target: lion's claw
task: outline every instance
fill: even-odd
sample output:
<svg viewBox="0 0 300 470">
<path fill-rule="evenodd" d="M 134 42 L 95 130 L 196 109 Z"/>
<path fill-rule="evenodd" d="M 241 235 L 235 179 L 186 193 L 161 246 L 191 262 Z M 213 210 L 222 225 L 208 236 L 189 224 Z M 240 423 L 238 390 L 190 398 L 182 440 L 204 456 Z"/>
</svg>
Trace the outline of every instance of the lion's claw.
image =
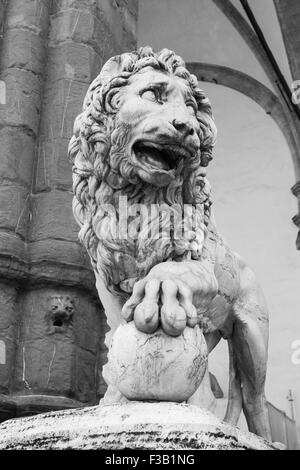
<svg viewBox="0 0 300 470">
<path fill-rule="evenodd" d="M 137 329 L 146 333 L 152 333 L 158 328 L 159 322 L 159 305 L 158 307 L 159 298 L 160 282 L 156 279 L 145 280 L 137 282 L 134 287 L 132 295 L 128 301 L 124 305 L 122 311 L 122 315 L 127 322 L 134 319 Z"/>
<path fill-rule="evenodd" d="M 160 322 L 163 330 L 170 336 L 179 336 L 187 325 L 193 328 L 198 322 L 197 311 L 192 302 L 192 293 L 188 286 L 179 279 L 169 279 L 145 278 L 135 284 L 132 295 L 123 307 L 122 314 L 127 322 L 133 320 L 140 331 L 147 333 L 153 333 L 158 327 Z"/>
<path fill-rule="evenodd" d="M 161 286 L 162 292 L 161 323 L 162 327 L 166 334 L 173 336 L 179 336 L 182 332 L 186 326 L 187 320 L 187 316 L 185 310 L 180 306 L 178 298 L 178 284 L 173 280 L 164 280 Z"/>
<path fill-rule="evenodd" d="M 134 314 L 134 321 L 137 328 L 141 331 L 148 334 L 153 333 L 156 331 L 159 325 L 159 309 L 158 305 L 152 302 L 146 301 L 145 300 L 139 304 L 135 309 Z"/>
<path fill-rule="evenodd" d="M 170 336 L 178 336 L 182 333 L 185 328 L 187 323 L 187 319 L 185 311 L 179 306 L 173 305 L 172 304 L 168 307 L 164 305 L 161 309 L 161 325 L 164 332 Z"/>
</svg>

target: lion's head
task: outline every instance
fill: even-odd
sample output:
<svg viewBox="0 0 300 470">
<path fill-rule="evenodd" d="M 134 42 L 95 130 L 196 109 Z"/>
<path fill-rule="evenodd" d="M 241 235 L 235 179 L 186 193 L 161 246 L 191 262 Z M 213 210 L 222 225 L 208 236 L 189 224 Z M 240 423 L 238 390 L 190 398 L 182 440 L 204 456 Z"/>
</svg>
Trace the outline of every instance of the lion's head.
<svg viewBox="0 0 300 470">
<path fill-rule="evenodd" d="M 156 54 L 149 46 L 134 52 L 123 54 L 110 59 L 89 88 L 84 102 L 83 111 L 77 118 L 74 125 L 74 133 L 69 146 L 69 156 L 73 162 L 74 214 L 81 228 L 80 237 L 89 252 L 94 269 L 103 275 L 109 289 L 119 293 L 130 292 L 135 280 L 145 275 L 151 267 L 159 262 L 184 256 L 188 253 L 194 258 L 200 257 L 205 229 L 209 219 L 210 191 L 204 169 L 210 161 L 216 137 L 216 128 L 212 117 L 211 106 L 203 91 L 199 89 L 196 77 L 188 72 L 182 59 L 167 48 Z M 174 236 L 175 215 L 171 221 L 156 211 L 147 222 L 142 217 L 136 225 L 136 237 L 120 237 L 120 232 L 116 233 L 116 226 L 120 217 L 118 205 L 121 196 L 126 196 L 129 205 L 143 204 L 147 207 L 163 203 L 179 214 L 185 205 L 191 205 L 197 227 L 179 237 Z M 149 237 L 150 224 L 160 225 L 161 235 L 158 240 Z M 107 210 L 108 203 L 117 210 L 113 211 Z"/>
</svg>

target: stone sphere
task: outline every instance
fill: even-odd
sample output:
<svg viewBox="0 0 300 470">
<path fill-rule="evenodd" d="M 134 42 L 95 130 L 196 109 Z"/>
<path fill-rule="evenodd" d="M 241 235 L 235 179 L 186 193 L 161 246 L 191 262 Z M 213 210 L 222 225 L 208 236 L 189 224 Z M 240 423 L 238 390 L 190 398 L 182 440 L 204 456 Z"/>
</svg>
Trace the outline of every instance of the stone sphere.
<svg viewBox="0 0 300 470">
<path fill-rule="evenodd" d="M 207 348 L 205 339 L 199 327 L 192 328 L 186 327 L 182 334 L 176 337 L 168 336 L 160 327 L 155 333 L 147 334 L 136 329 L 134 321 L 124 325 L 120 325 L 114 334 L 108 358 L 108 364 L 111 372 L 114 384 L 125 397 L 130 400 L 151 400 L 181 402 L 186 400 L 192 396 L 199 386 L 205 373 L 207 365 Z"/>
</svg>

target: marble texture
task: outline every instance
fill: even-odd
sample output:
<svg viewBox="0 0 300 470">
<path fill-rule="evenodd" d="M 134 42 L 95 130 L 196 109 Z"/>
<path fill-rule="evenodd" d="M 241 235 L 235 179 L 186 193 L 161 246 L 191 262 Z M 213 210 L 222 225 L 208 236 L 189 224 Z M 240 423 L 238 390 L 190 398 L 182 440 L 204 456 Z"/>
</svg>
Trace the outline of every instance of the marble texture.
<svg viewBox="0 0 300 470">
<path fill-rule="evenodd" d="M 155 333 L 147 334 L 136 329 L 134 321 L 124 325 L 120 325 L 114 335 L 108 357 L 109 365 L 108 372 L 112 374 L 109 379 L 128 400 L 151 400 L 181 402 L 188 400 L 198 388 L 203 378 L 207 365 L 207 348 L 205 339 L 199 327 L 192 328 L 187 327 L 180 336 L 174 337 L 167 335 L 160 327 Z M 106 379 L 106 366 L 104 366 L 103 374 Z"/>
<path fill-rule="evenodd" d="M 53 412 L 16 420 L 11 420 L 3 423 L 0 427 L 0 450 L 68 450 L 72 449 L 81 450 L 114 450 L 125 449 L 182 450 L 186 449 L 199 450 L 273 450 L 273 446 L 264 440 L 250 433 L 241 432 L 238 428 L 223 423 L 209 412 L 194 406 L 167 402 L 158 403 L 127 402 L 129 403 L 87 408 L 83 409 Z"/>
<path fill-rule="evenodd" d="M 216 346 L 222 337 L 227 340 L 230 354 L 229 400 L 225 419 L 229 424 L 236 424 L 243 408 L 250 431 L 271 440 L 267 406 L 264 389 L 267 361 L 268 327 L 268 311 L 263 294 L 253 272 L 240 256 L 228 247 L 217 230 L 211 208 L 212 200 L 210 183 L 206 177 L 207 166 L 212 159 L 217 132 L 210 103 L 204 91 L 199 88 L 197 78 L 186 69 L 183 59 L 167 48 L 157 53 L 149 47 L 143 47 L 136 51 L 113 57 L 106 63 L 88 90 L 81 113 L 75 120 L 74 133 L 69 146 L 69 156 L 73 164 L 73 211 L 80 228 L 79 237 L 89 253 L 95 273 L 99 295 L 104 307 L 111 332 L 105 343 L 110 347 L 111 338 L 121 321 L 134 322 L 137 329 L 150 335 L 160 328 L 169 336 L 180 337 L 187 325 L 193 329 L 197 323 L 204 334 L 209 352 Z M 117 398 L 112 389 L 110 361 L 105 369 L 109 392 Z M 188 206 L 189 214 L 184 214 Z"/>
</svg>

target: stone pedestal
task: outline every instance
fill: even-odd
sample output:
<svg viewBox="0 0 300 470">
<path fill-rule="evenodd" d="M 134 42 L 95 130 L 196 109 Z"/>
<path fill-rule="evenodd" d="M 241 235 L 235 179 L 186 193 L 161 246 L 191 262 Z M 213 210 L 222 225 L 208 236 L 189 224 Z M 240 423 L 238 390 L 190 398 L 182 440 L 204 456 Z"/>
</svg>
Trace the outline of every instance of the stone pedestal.
<svg viewBox="0 0 300 470">
<path fill-rule="evenodd" d="M 209 412 L 191 405 L 166 402 L 130 402 L 126 403 L 47 413 L 22 419 L 7 421 L 0 426 L 0 449 L 43 449 L 62 450 L 69 449 L 118 450 L 122 449 L 155 450 L 207 450 L 270 450 L 275 449 L 272 445 L 253 434 L 243 432 L 236 428 L 222 422 Z"/>
</svg>

